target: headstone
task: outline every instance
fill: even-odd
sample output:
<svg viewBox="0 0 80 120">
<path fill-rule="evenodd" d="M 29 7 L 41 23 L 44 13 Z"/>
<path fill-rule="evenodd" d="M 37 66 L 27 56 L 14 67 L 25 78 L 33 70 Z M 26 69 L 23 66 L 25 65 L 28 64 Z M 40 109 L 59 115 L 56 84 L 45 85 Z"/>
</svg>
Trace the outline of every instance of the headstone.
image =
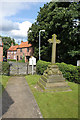
<svg viewBox="0 0 80 120">
<path fill-rule="evenodd" d="M 80 66 L 80 60 L 77 60 L 77 66 Z"/>
<path fill-rule="evenodd" d="M 57 40 L 56 38 L 57 36 L 58 35 L 54 34 L 52 35 L 52 39 L 47 40 L 50 42 L 48 43 L 52 43 L 52 56 L 51 65 L 48 65 L 47 70 L 45 70 L 43 74 L 39 80 L 38 85 L 43 89 L 46 91 L 69 91 L 70 90 L 71 91 L 70 87 L 68 85 L 66 81 L 65 83 L 65 79 L 62 74 L 62 73 L 59 69 L 55 62 L 56 58 L 56 44 L 61 42 L 59 41 L 61 40 Z"/>
</svg>

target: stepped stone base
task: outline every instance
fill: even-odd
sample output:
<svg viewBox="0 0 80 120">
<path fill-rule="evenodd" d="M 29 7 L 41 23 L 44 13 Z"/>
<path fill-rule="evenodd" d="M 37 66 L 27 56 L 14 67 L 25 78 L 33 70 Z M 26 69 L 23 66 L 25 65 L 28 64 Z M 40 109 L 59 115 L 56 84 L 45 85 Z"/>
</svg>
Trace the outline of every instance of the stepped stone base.
<svg viewBox="0 0 80 120">
<path fill-rule="evenodd" d="M 44 73 L 39 80 L 38 85 L 43 89 L 46 91 L 71 91 L 70 87 L 68 85 L 66 81 L 65 83 L 65 78 L 63 77 L 62 72 L 61 72 L 56 64 L 52 64 L 54 65 L 50 65 L 46 68 L 48 69 L 44 71 Z"/>
</svg>

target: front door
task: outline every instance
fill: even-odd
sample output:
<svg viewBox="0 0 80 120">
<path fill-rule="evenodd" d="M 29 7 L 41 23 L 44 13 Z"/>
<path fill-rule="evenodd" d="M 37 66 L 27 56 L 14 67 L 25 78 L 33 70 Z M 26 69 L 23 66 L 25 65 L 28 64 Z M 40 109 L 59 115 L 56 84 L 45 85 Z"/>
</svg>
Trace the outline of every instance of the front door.
<svg viewBox="0 0 80 120">
<path fill-rule="evenodd" d="M 26 61 L 29 61 L 30 56 L 26 56 Z"/>
<path fill-rule="evenodd" d="M 18 60 L 18 55 L 17 57 L 17 62 Z"/>
</svg>

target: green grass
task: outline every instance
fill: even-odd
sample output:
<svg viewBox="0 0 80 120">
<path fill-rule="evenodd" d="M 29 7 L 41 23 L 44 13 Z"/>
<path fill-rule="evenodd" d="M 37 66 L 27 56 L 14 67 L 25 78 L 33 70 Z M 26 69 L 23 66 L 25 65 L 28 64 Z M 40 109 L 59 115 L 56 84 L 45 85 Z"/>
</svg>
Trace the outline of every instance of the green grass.
<svg viewBox="0 0 80 120">
<path fill-rule="evenodd" d="M 38 81 L 40 77 L 39 75 L 28 75 L 30 76 L 26 76 L 26 81 L 27 79 L 28 84 L 30 87 L 34 95 L 39 107 L 42 114 L 44 118 L 78 118 L 78 84 L 74 83 L 68 82 L 68 84 L 72 90 L 73 91 L 63 92 L 41 92 L 39 91 L 35 88 L 34 87 Z"/>
<path fill-rule="evenodd" d="M 3 91 L 4 89 L 5 88 L 10 77 L 11 76 L 7 76 L 3 75 L 1 76 L 0 74 L 0 92 L 2 88 Z"/>
</svg>

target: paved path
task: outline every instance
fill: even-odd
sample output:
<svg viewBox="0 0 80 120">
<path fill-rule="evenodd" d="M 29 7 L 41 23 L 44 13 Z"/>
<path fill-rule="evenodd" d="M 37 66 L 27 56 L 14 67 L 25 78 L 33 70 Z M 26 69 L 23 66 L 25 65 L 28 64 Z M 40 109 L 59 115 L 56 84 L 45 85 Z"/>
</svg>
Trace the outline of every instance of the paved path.
<svg viewBox="0 0 80 120">
<path fill-rule="evenodd" d="M 40 112 L 39 108 L 31 91 L 25 79 L 25 77 L 11 77 L 5 90 L 3 93 L 2 103 L 3 107 L 2 109 L 3 113 L 3 118 L 41 118 L 42 116 Z"/>
</svg>

